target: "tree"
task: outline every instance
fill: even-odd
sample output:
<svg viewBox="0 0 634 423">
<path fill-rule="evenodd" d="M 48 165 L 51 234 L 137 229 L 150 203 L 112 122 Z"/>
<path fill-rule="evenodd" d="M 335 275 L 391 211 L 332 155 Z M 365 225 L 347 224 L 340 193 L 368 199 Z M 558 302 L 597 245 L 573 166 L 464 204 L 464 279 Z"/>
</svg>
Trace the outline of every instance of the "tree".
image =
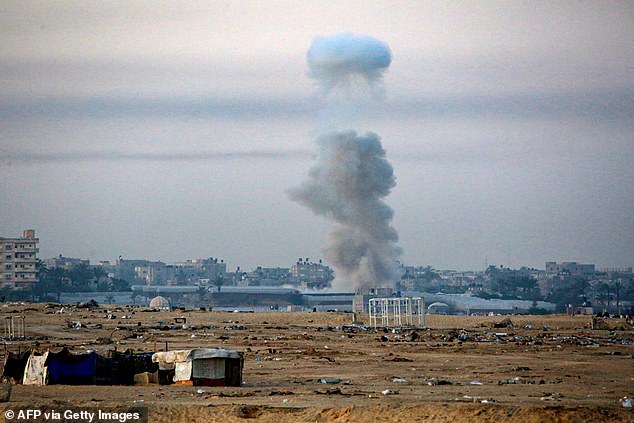
<svg viewBox="0 0 634 423">
<path fill-rule="evenodd" d="M 224 284 L 225 280 L 224 281 L 224 276 L 221 274 L 219 274 L 214 280 L 214 284 L 217 288 L 219 294 L 221 290 L 221 288 Z"/>
<path fill-rule="evenodd" d="M 587 280 L 579 275 L 574 277 L 567 277 L 566 279 L 562 280 L 560 286 L 556 288 L 548 295 L 547 300 L 548 301 L 556 303 L 563 307 L 568 304 L 577 305 L 581 305 L 584 301 L 589 284 Z"/>
<path fill-rule="evenodd" d="M 205 303 L 207 293 L 209 289 L 208 287 L 200 286 L 199 286 L 196 293 L 199 297 L 199 301 L 201 305 L 204 305 Z"/>
</svg>

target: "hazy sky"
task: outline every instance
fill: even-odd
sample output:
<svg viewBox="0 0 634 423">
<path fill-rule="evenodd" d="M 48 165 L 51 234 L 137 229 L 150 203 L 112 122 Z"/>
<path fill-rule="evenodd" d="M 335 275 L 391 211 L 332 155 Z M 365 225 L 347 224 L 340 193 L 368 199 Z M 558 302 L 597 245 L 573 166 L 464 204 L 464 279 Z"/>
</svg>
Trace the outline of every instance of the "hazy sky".
<svg viewBox="0 0 634 423">
<path fill-rule="evenodd" d="M 147 258 L 169 261 L 212 256 L 225 259 L 230 267 L 289 266 L 299 257 L 321 258 L 329 223 L 289 200 L 285 191 L 303 181 L 315 155 L 314 139 L 325 121 L 379 134 L 396 173 L 397 186 L 386 200 L 395 211 L 394 226 L 399 231 L 404 263 L 456 269 L 482 269 L 486 263 L 543 267 L 546 260 L 591 262 L 601 266 L 632 266 L 634 255 L 634 3 L 610 1 L 507 2 L 227 1 L 223 2 L 5 1 L 0 3 L 0 236 L 18 236 L 23 228 L 35 228 L 40 238 L 41 258 L 61 254 L 92 259 Z M 344 32 L 368 35 L 386 42 L 394 58 L 384 80 L 385 101 L 368 103 L 356 116 L 344 109 L 326 114 L 307 73 L 306 53 L 314 37 Z"/>
</svg>

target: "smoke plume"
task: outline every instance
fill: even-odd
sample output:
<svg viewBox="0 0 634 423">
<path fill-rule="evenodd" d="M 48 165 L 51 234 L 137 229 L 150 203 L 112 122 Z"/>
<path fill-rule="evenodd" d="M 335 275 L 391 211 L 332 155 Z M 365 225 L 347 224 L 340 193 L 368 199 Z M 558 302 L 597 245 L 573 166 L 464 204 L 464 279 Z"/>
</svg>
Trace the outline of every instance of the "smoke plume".
<svg viewBox="0 0 634 423">
<path fill-rule="evenodd" d="M 309 68 L 309 76 L 317 81 L 327 93 L 338 87 L 346 87 L 354 83 L 357 78 L 364 79 L 371 86 L 376 88 L 380 82 L 384 73 L 391 63 L 391 51 L 384 43 L 371 37 L 344 33 L 329 37 L 318 37 L 314 39 L 307 55 L 307 60 Z"/>
<path fill-rule="evenodd" d="M 327 260 L 336 272 L 335 288 L 348 290 L 374 286 L 391 286 L 398 278 L 397 258 L 401 252 L 397 244 L 398 234 L 391 224 L 394 212 L 383 200 L 396 184 L 393 169 L 385 157 L 385 152 L 377 135 L 373 133 L 358 135 L 356 131 L 349 130 L 340 132 L 330 132 L 317 137 L 318 153 L 317 163 L 309 170 L 308 179 L 298 187 L 289 191 L 290 198 L 312 210 L 315 214 L 326 217 L 336 223 L 329 236 L 325 251 Z M 326 94 L 334 94 L 335 90 L 349 94 L 348 86 L 361 83 L 362 89 L 373 90 L 380 84 L 383 75 L 391 63 L 391 52 L 385 44 L 371 37 L 341 34 L 331 37 L 319 37 L 314 40 L 307 55 L 310 76 L 320 83 Z"/>
<path fill-rule="evenodd" d="M 355 289 L 364 286 L 391 285 L 397 277 L 396 258 L 401 250 L 395 245 L 398 238 L 396 230 L 390 225 L 393 214 L 392 209 L 382 200 L 396 184 L 393 169 L 386 159 L 379 137 L 372 132 L 360 137 L 354 131 L 329 133 L 318 137 L 319 153 L 316 165 L 310 169 L 308 180 L 295 189 L 288 191 L 291 199 L 309 208 L 316 214 L 334 220 L 337 224 L 330 234 L 325 251 L 327 260 L 336 271 L 336 287 L 343 288 L 350 283 Z"/>
</svg>

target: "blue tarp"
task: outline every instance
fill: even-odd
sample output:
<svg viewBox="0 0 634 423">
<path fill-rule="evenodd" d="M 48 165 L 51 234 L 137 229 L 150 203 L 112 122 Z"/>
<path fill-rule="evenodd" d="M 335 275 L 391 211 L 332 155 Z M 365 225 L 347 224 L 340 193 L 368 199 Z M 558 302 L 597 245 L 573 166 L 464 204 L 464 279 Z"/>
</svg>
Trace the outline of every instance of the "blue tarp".
<svg viewBox="0 0 634 423">
<path fill-rule="evenodd" d="M 58 353 L 49 353 L 48 357 L 45 364 L 47 368 L 48 384 L 61 384 L 76 385 L 95 384 L 96 380 L 97 358 L 97 354 L 94 352 L 83 354 L 72 354 L 66 348 Z"/>
</svg>

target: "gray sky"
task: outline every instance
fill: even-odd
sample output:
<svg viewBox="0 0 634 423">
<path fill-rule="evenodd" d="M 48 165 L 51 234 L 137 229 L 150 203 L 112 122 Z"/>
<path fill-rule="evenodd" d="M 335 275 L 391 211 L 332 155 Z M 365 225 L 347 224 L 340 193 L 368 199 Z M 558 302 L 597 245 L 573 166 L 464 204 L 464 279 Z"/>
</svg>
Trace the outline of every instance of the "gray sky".
<svg viewBox="0 0 634 423">
<path fill-rule="evenodd" d="M 630 2 L 467 2 L 263 1 L 191 2 L 5 1 L 0 4 L 0 236 L 14 236 L 31 226 L 39 232 L 42 258 L 60 254 L 98 259 L 145 257 L 170 261 L 193 257 L 219 256 L 231 267 L 288 266 L 298 257 L 320 258 L 329 223 L 287 199 L 286 190 L 301 183 L 311 165 L 315 138 L 324 120 L 334 119 L 360 132 L 373 131 L 380 135 L 397 177 L 397 186 L 387 200 L 394 210 L 404 262 L 444 268 L 482 269 L 486 263 L 543 266 L 545 260 L 594 262 L 601 266 L 634 265 L 634 4 Z M 372 102 L 354 117 L 344 110 L 325 116 L 307 72 L 306 53 L 314 37 L 342 32 L 370 35 L 390 45 L 394 59 L 384 81 L 386 99 L 381 103 Z"/>
</svg>

